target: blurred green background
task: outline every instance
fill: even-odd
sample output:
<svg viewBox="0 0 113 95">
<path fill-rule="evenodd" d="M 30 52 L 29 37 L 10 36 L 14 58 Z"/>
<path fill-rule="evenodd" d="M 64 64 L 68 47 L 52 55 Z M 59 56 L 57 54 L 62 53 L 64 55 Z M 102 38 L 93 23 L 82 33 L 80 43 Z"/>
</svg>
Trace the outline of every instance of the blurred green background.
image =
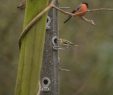
<svg viewBox="0 0 113 95">
<path fill-rule="evenodd" d="M 97 26 L 93 26 L 90 24 L 81 20 L 80 18 L 76 17 L 77 18 L 72 18 L 68 23 L 64 24 L 63 22 L 68 16 L 65 15 L 61 13 L 59 13 L 59 27 L 60 37 L 71 41 L 79 45 L 78 47 L 74 47 L 64 50 L 60 50 L 60 61 L 61 59 L 60 67 L 65 68 L 71 70 L 68 72 L 64 71 L 60 71 L 60 95 L 113 95 L 113 41 L 113 11 L 101 11 L 103 12 L 97 11 L 99 12 L 95 12 L 87 13 L 86 17 L 95 21 L 96 25 Z M 18 56 L 19 52 L 18 47 L 18 43 L 17 45 L 19 34 L 22 30 L 24 11 L 19 10 L 16 8 L 18 4 L 19 1 L 13 0 L 0 0 L 0 95 L 14 95 L 14 89 L 16 80 L 16 76 L 18 60 Z M 63 0 L 59 0 L 60 6 L 63 6 L 70 7 L 70 9 L 64 9 L 71 12 L 81 1 L 85 1 L 89 3 L 89 7 L 90 9 L 95 8 L 105 7 L 109 8 L 113 8 L 113 0 Z"/>
</svg>

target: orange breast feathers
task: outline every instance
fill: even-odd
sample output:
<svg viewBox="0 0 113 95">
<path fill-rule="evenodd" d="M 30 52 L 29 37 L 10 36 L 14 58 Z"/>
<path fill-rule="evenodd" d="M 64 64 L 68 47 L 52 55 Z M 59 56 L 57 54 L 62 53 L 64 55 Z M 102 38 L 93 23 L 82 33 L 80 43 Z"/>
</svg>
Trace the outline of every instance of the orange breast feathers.
<svg viewBox="0 0 113 95">
<path fill-rule="evenodd" d="M 84 16 L 86 13 L 88 9 L 86 4 L 81 4 L 79 10 L 74 13 L 78 16 Z"/>
</svg>

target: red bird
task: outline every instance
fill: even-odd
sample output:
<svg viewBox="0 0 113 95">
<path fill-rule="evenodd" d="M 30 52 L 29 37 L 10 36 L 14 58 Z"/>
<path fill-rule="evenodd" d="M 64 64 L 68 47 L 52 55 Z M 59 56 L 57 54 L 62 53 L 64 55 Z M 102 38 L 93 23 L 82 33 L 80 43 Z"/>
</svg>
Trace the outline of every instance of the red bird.
<svg viewBox="0 0 113 95">
<path fill-rule="evenodd" d="M 81 5 L 80 3 L 80 6 L 76 9 L 71 12 L 72 13 L 77 15 L 75 16 L 80 16 L 81 17 L 85 15 L 88 9 L 88 3 L 84 2 L 83 1 Z M 65 23 L 69 20 L 70 20 L 72 16 L 70 16 L 63 22 Z"/>
</svg>

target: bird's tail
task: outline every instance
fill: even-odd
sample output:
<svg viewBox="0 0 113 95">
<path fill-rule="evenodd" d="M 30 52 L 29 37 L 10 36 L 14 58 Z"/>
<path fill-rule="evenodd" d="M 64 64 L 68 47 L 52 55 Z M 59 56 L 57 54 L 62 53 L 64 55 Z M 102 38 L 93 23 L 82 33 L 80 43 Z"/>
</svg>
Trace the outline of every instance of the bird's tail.
<svg viewBox="0 0 113 95">
<path fill-rule="evenodd" d="M 63 22 L 65 23 L 69 20 L 70 20 L 72 16 L 70 16 Z"/>
</svg>

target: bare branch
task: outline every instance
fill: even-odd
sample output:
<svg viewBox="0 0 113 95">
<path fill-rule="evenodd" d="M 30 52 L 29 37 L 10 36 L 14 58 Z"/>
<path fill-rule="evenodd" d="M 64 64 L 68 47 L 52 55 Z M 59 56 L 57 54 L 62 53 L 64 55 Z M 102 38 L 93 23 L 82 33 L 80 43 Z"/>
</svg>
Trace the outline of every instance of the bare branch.
<svg viewBox="0 0 113 95">
<path fill-rule="evenodd" d="M 86 18 L 87 17 L 82 16 L 81 18 L 86 22 L 87 22 L 93 25 L 96 25 L 94 21 Z"/>
<path fill-rule="evenodd" d="M 58 7 L 61 9 L 70 9 L 70 7 Z"/>
<path fill-rule="evenodd" d="M 73 13 L 67 12 L 61 9 L 53 4 L 52 7 L 56 9 L 64 14 L 73 16 Z"/>
<path fill-rule="evenodd" d="M 113 11 L 113 9 L 109 8 L 100 8 L 96 9 L 91 9 L 86 12 L 88 12 L 101 11 Z"/>
<path fill-rule="evenodd" d="M 71 70 L 68 69 L 59 67 L 59 70 L 64 71 L 70 72 L 69 71 Z"/>
</svg>

